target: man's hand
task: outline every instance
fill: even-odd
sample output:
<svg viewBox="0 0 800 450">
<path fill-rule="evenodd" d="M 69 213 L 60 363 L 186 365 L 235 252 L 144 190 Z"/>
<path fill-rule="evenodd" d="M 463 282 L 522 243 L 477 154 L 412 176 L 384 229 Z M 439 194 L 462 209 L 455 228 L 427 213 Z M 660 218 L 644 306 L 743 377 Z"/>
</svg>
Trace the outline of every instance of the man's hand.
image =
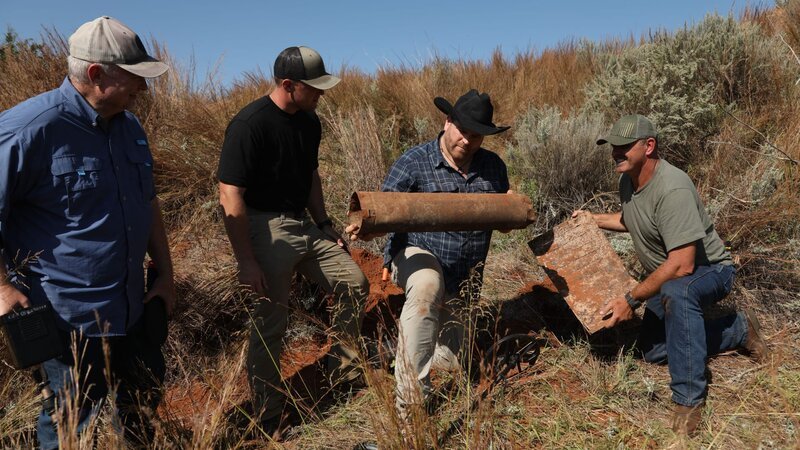
<svg viewBox="0 0 800 450">
<path fill-rule="evenodd" d="M 579 217 L 586 216 L 590 217 L 594 219 L 593 215 L 591 212 L 584 210 L 576 210 L 571 214 L 572 219 L 576 219 Z"/>
<path fill-rule="evenodd" d="M 360 229 L 359 225 L 351 224 L 345 228 L 345 232 L 349 237 L 351 241 L 361 240 L 367 242 L 372 240 L 378 237 L 384 236 L 386 233 L 366 234 L 363 235 L 359 234 Z"/>
<path fill-rule="evenodd" d="M 346 243 L 342 238 L 340 234 L 334 229 L 332 225 L 326 224 L 320 229 L 327 238 L 349 253 L 349 249 Z"/>
<path fill-rule="evenodd" d="M 613 300 L 606 304 L 602 312 L 604 328 L 611 328 L 617 325 L 618 323 L 632 319 L 634 315 L 634 312 L 624 297 L 620 297 Z"/>
<path fill-rule="evenodd" d="M 10 312 L 18 305 L 24 308 L 31 307 L 28 298 L 9 282 L 5 281 L 5 282 L 0 283 L 0 315 L 4 315 Z"/>
<path fill-rule="evenodd" d="M 589 216 L 599 228 L 610 231 L 623 232 L 628 232 L 627 228 L 624 223 L 621 212 L 611 213 L 600 213 L 596 214 L 583 210 L 576 210 L 571 214 L 572 219 L 576 219 L 579 217 Z"/>
<path fill-rule="evenodd" d="M 267 283 L 266 278 L 258 263 L 255 261 L 248 261 L 239 264 L 238 279 L 241 285 L 249 286 L 253 291 L 262 296 L 267 296 Z"/>
<path fill-rule="evenodd" d="M 159 275 L 154 281 L 152 286 L 148 291 L 143 301 L 146 304 L 154 298 L 158 297 L 163 298 L 167 315 L 171 317 L 175 309 L 177 295 L 173 278 L 170 276 Z"/>
</svg>

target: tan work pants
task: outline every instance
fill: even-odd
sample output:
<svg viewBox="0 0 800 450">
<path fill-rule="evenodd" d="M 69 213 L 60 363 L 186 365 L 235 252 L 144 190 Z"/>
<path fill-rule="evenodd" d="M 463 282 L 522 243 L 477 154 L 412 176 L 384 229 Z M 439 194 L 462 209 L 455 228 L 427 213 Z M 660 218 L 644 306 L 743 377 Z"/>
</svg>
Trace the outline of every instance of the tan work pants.
<svg viewBox="0 0 800 450">
<path fill-rule="evenodd" d="M 247 364 L 255 411 L 265 420 L 280 414 L 284 404 L 286 388 L 280 374 L 280 355 L 288 321 L 288 300 L 293 272 L 297 271 L 324 289 L 335 294 L 336 301 L 333 316 L 334 345 L 331 350 L 332 356 L 328 358 L 328 369 L 334 373 L 349 370 L 357 355 L 356 348 L 365 304 L 369 291 L 368 281 L 361 270 L 348 253 L 327 238 L 306 215 L 296 218 L 280 213 L 268 213 L 248 209 L 252 247 L 267 281 L 267 297 L 258 301 L 254 313 L 249 342 Z"/>
<path fill-rule="evenodd" d="M 392 260 L 392 280 L 405 291 L 406 299 L 400 315 L 398 346 L 395 363 L 396 393 L 396 405 L 402 417 L 407 413 L 408 406 L 413 404 L 422 405 L 430 392 L 430 372 L 432 368 L 453 371 L 460 369 L 458 356 L 464 337 L 464 324 L 463 319 L 466 309 L 456 295 L 446 294 L 441 266 L 434 255 L 421 248 L 410 246 L 399 252 Z"/>
</svg>

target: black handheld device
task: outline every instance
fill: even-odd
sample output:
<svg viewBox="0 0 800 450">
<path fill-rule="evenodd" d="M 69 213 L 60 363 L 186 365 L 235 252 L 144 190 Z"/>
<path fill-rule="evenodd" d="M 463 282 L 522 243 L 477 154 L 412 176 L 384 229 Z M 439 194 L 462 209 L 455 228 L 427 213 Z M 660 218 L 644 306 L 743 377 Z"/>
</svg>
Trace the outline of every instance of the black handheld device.
<svg viewBox="0 0 800 450">
<path fill-rule="evenodd" d="M 2 328 L 6 348 L 8 348 L 12 365 L 18 369 L 24 369 L 41 363 L 47 360 L 61 356 L 64 350 L 62 340 L 55 322 L 54 312 L 50 303 L 46 303 L 28 308 L 15 310 L 0 317 L 0 328 Z"/>
</svg>

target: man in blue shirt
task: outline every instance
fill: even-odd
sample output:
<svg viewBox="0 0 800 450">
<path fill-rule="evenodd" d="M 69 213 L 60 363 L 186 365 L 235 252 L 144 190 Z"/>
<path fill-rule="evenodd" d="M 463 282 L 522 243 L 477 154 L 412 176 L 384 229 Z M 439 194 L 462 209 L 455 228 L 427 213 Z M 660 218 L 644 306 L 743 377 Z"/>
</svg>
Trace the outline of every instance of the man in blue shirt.
<svg viewBox="0 0 800 450">
<path fill-rule="evenodd" d="M 72 351 L 43 363 L 51 387 L 57 394 L 59 408 L 53 416 L 42 410 L 36 431 L 41 448 L 58 447 L 56 424 L 68 424 L 65 391 L 76 385 L 70 370 L 77 368 L 81 376 L 78 385 L 83 392 L 71 394 L 78 403 L 78 431 L 82 433 L 108 392 L 107 374 L 116 387 L 116 404 L 128 437 L 147 441 L 148 419 L 140 414 L 141 406 L 153 411 L 161 396 L 156 385 L 163 381 L 165 366 L 159 343 L 148 341 L 142 318 L 145 303 L 158 296 L 163 299 L 168 314 L 174 309 L 175 295 L 172 265 L 159 205 L 154 189 L 152 159 L 144 130 L 136 117 L 126 110 L 140 92 L 147 90 L 146 78 L 161 76 L 168 67 L 148 55 L 139 37 L 123 23 L 109 17 L 101 17 L 81 26 L 69 39 L 68 76 L 58 88 L 28 100 L 0 114 L 0 241 L 0 316 L 15 308 L 51 303 L 66 349 L 74 342 L 81 357 L 75 362 Z M 159 274 L 145 296 L 143 260 L 147 251 Z M 103 350 L 102 339 L 109 343 L 108 361 Z"/>
<path fill-rule="evenodd" d="M 488 253 L 492 232 L 487 231 L 457 232 L 392 233 L 385 249 L 385 265 L 391 268 L 393 281 L 405 290 L 406 300 L 400 316 L 398 347 L 395 368 L 397 387 L 397 406 L 401 416 L 408 416 L 410 406 L 423 404 L 430 389 L 430 371 L 432 367 L 453 370 L 459 369 L 458 355 L 464 335 L 463 316 L 466 311 L 465 304 L 478 296 L 484 263 Z M 393 164 L 382 186 L 383 191 L 396 192 L 507 193 L 509 188 L 506 166 L 498 155 L 481 147 L 484 137 L 506 131 L 509 127 L 497 127 L 492 122 L 493 108 L 489 95 L 472 89 L 458 99 L 454 106 L 442 97 L 434 98 L 434 104 L 447 115 L 442 132 L 433 140 L 408 150 Z M 353 233 L 352 225 L 346 231 Z"/>
</svg>

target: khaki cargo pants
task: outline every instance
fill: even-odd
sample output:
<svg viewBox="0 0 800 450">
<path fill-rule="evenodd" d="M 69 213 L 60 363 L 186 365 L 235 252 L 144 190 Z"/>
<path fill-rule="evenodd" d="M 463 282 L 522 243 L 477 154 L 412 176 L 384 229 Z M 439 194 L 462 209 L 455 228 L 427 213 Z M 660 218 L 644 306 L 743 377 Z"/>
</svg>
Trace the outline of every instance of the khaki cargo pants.
<svg viewBox="0 0 800 450">
<path fill-rule="evenodd" d="M 400 315 L 398 347 L 395 361 L 396 395 L 396 405 L 401 417 L 405 417 L 411 404 L 422 405 L 430 392 L 430 373 L 432 368 L 451 371 L 461 370 L 458 357 L 464 338 L 464 319 L 467 309 L 457 295 L 445 293 L 445 284 L 440 264 L 433 254 L 418 247 L 409 246 L 398 253 L 392 260 L 392 280 L 405 291 L 406 299 Z"/>
<path fill-rule="evenodd" d="M 252 247 L 267 281 L 267 297 L 257 302 L 251 327 L 247 360 L 248 377 L 253 395 L 254 410 L 264 421 L 281 413 L 284 405 L 286 389 L 280 374 L 280 358 L 283 340 L 288 324 L 288 300 L 293 272 L 297 271 L 336 297 L 333 313 L 334 344 L 327 359 L 329 372 L 350 375 L 358 362 L 356 350 L 364 308 L 369 291 L 368 280 L 349 254 L 325 236 L 305 213 L 295 217 L 290 214 L 264 212 L 248 209 Z"/>
</svg>

